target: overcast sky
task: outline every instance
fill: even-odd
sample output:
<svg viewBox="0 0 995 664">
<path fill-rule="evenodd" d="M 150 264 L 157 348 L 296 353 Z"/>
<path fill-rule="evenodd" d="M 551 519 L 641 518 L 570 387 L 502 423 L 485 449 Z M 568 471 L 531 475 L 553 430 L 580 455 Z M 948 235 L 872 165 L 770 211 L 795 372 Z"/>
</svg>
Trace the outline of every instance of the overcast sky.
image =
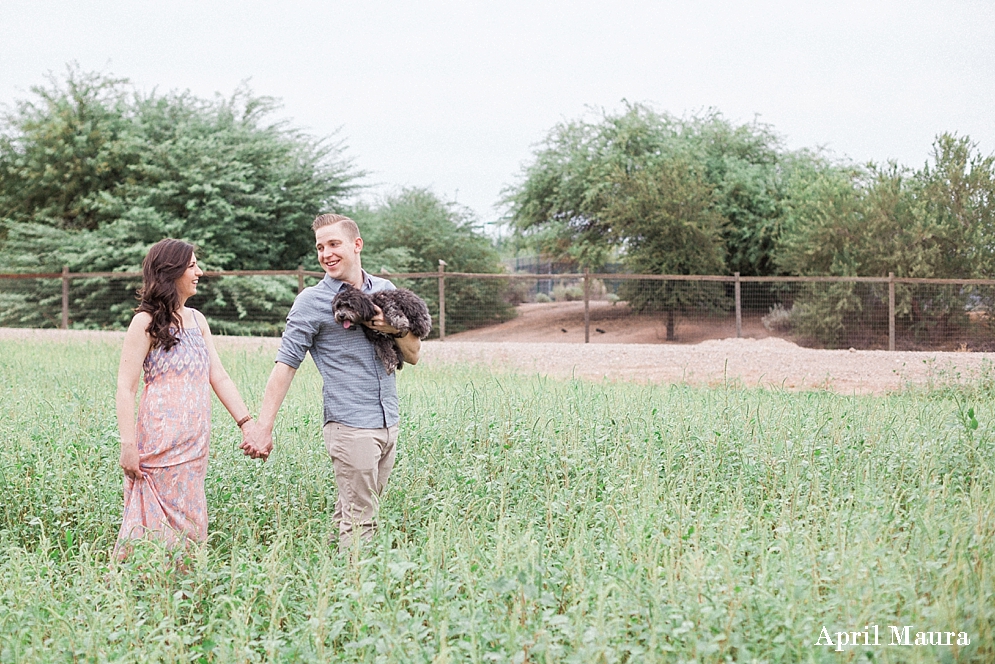
<svg viewBox="0 0 995 664">
<path fill-rule="evenodd" d="M 618 109 L 623 99 L 652 103 L 659 110 L 679 115 L 715 108 L 737 123 L 758 119 L 772 125 L 791 148 L 823 146 L 857 161 L 894 159 L 916 168 L 927 160 L 934 135 L 945 130 L 973 137 L 986 155 L 995 152 L 995 0 L 763 2 L 723 1 L 503 2 L 354 2 L 119 0 L 0 0 L 0 104 L 24 98 L 49 70 L 61 74 L 67 62 L 128 78 L 141 89 L 188 89 L 198 95 L 229 94 L 246 78 L 255 93 L 282 98 L 284 115 L 317 136 L 339 129 L 357 166 L 369 172 L 370 196 L 404 186 L 428 186 L 444 198 L 471 206 L 484 222 L 496 219 L 501 188 L 515 181 L 535 146 L 557 122 L 580 117 L 588 106 Z"/>
</svg>

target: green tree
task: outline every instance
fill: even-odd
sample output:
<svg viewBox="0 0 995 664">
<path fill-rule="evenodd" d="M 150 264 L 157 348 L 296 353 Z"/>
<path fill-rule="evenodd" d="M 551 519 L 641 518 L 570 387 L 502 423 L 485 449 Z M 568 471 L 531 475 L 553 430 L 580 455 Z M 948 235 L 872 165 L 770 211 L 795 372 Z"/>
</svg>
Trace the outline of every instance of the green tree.
<svg viewBox="0 0 995 664">
<path fill-rule="evenodd" d="M 436 272 L 441 260 L 445 261 L 449 272 L 497 273 L 502 271 L 498 254 L 492 243 L 479 229 L 477 221 L 469 210 L 458 205 L 445 203 L 429 190 L 418 188 L 408 188 L 383 200 L 379 204 L 358 209 L 353 214 L 361 228 L 364 239 L 363 266 L 370 272 Z M 504 280 L 453 278 L 446 281 L 447 332 L 455 332 L 510 319 L 515 311 L 505 300 L 507 285 Z M 429 305 L 438 324 L 438 282 L 432 278 L 397 284 L 413 288 Z"/>
<path fill-rule="evenodd" d="M 968 137 L 959 137 L 946 133 L 937 137 L 933 147 L 933 165 L 927 163 L 916 175 L 916 204 L 914 208 L 916 249 L 908 259 L 916 272 L 914 276 L 966 276 L 985 278 L 995 277 L 995 210 L 995 154 L 984 156 L 979 153 L 977 144 Z"/>
<path fill-rule="evenodd" d="M 693 117 L 681 123 L 680 140 L 686 144 L 703 166 L 703 179 L 712 185 L 716 211 L 728 220 L 723 230 L 726 269 L 746 275 L 770 275 L 778 272 L 772 251 L 779 232 L 785 197 L 785 175 L 811 162 L 813 155 L 807 151 L 789 152 L 770 126 L 758 122 L 736 125 L 727 120 L 719 113 L 713 111 L 699 118 Z"/>
<path fill-rule="evenodd" d="M 535 154 L 533 162 L 525 168 L 519 185 L 506 189 L 504 201 L 509 207 L 511 225 L 538 249 L 558 259 L 573 259 L 583 266 L 596 267 L 602 263 L 621 238 L 603 214 L 605 204 L 612 199 L 613 180 L 619 175 L 643 167 L 648 159 L 672 148 L 677 131 L 672 120 L 641 105 L 629 105 L 624 113 L 617 115 L 604 114 L 596 123 L 580 120 L 560 124 L 553 128 Z"/>
<path fill-rule="evenodd" d="M 66 264 L 73 271 L 124 271 L 137 269 L 148 246 L 166 236 L 194 241 L 206 269 L 285 269 L 313 260 L 309 224 L 319 210 L 341 206 L 361 175 L 344 157 L 342 144 L 313 138 L 282 122 L 268 120 L 279 107 L 273 99 L 256 96 L 243 87 L 229 98 L 199 99 L 188 93 L 138 94 L 123 80 L 70 68 L 66 79 L 33 89 L 34 99 L 21 101 L 4 115 L 0 141 L 0 270 L 56 271 Z M 258 279 L 207 282 L 196 302 L 221 330 L 231 332 L 277 332 L 295 291 L 292 280 Z M 119 326 L 130 318 L 134 284 L 75 282 L 72 297 L 77 324 L 85 326 Z M 6 318 L 24 323 L 45 324 L 45 297 L 34 284 L 4 307 Z"/>
<path fill-rule="evenodd" d="M 916 172 L 893 163 L 882 166 L 871 164 L 862 168 L 837 165 L 803 173 L 790 183 L 791 193 L 777 249 L 777 263 L 785 273 L 801 275 L 884 276 L 893 271 L 897 277 L 930 278 L 986 278 L 995 273 L 995 250 L 990 241 L 995 229 L 995 158 L 978 155 L 976 145 L 967 138 L 943 134 L 934 143 L 932 161 Z M 846 344 L 856 329 L 867 327 L 869 321 L 886 322 L 887 292 L 882 286 L 851 283 L 835 285 L 829 289 L 812 286 L 801 294 L 792 320 L 800 332 L 831 345 Z M 961 287 L 900 287 L 897 291 L 896 314 L 900 323 L 920 337 L 940 338 L 967 324 L 966 307 L 979 295 Z"/>
<path fill-rule="evenodd" d="M 35 223 L 66 230 L 94 230 L 100 225 L 101 193 L 116 191 L 128 177 L 130 167 L 137 164 L 142 147 L 134 131 L 124 80 L 83 73 L 71 69 L 64 86 L 52 78 L 49 87 L 31 88 L 37 99 L 18 101 L 14 110 L 3 114 L 0 136 L 0 212 L 8 222 Z"/>
<path fill-rule="evenodd" d="M 752 177 L 729 148 L 751 132 L 738 132 L 716 114 L 691 121 L 679 121 L 640 105 L 629 105 L 622 114 L 599 117 L 597 122 L 577 121 L 560 125 L 553 130 L 526 170 L 520 185 L 506 192 L 513 226 L 540 249 L 559 258 L 571 257 L 584 267 L 597 268 L 609 254 L 616 253 L 631 271 L 657 274 L 712 274 L 725 272 L 730 223 L 719 196 L 720 184 L 730 193 L 726 211 L 733 211 L 733 201 L 742 187 L 730 183 Z M 728 306 L 723 287 L 710 284 L 675 282 L 627 282 L 618 293 L 637 311 L 661 311 L 667 314 L 667 339 L 676 339 L 676 315 L 696 310 L 718 311 Z M 736 218 L 747 219 L 745 211 Z"/>
<path fill-rule="evenodd" d="M 722 235 L 725 268 L 747 274 L 767 275 L 777 270 L 771 252 L 778 235 L 785 193 L 784 173 L 795 162 L 805 162 L 812 157 L 806 152 L 788 153 L 769 126 L 758 123 L 735 125 L 716 112 L 679 120 L 639 104 L 628 104 L 621 114 L 604 113 L 592 120 L 576 120 L 554 126 L 525 169 L 519 183 L 504 192 L 512 226 L 539 250 L 558 258 L 572 258 L 582 266 L 597 267 L 608 255 L 623 249 L 626 239 L 606 219 L 604 207 L 620 175 L 659 168 L 662 161 L 674 161 L 679 172 L 685 172 L 698 183 L 710 186 L 714 211 L 726 219 Z M 670 232 L 663 226 L 656 233 Z M 701 273 L 705 265 L 692 270 Z"/>
<path fill-rule="evenodd" d="M 723 271 L 725 250 L 723 235 L 727 220 L 715 209 L 712 188 L 688 161 L 679 159 L 661 159 L 633 172 L 617 171 L 609 177 L 611 188 L 605 188 L 601 217 L 624 248 L 628 266 L 635 272 L 653 274 L 715 274 Z M 722 311 L 729 305 L 723 285 L 704 282 L 648 281 L 625 281 L 618 294 L 636 311 L 661 311 L 666 313 L 667 340 L 676 340 L 676 316 L 694 311 Z"/>
</svg>

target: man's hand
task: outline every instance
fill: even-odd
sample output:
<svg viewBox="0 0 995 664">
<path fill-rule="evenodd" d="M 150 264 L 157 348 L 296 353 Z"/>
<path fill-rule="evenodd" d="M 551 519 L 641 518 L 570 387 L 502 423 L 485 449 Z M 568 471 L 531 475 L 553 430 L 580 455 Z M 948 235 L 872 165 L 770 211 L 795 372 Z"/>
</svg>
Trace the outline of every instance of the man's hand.
<svg viewBox="0 0 995 664">
<path fill-rule="evenodd" d="M 244 453 L 254 459 L 259 458 L 266 460 L 273 448 L 272 431 L 260 425 L 255 420 L 251 420 L 242 426 L 243 437 L 243 441 L 240 447 Z"/>
<path fill-rule="evenodd" d="M 288 391 L 297 370 L 277 360 L 267 382 L 262 406 L 260 407 L 258 420 L 248 422 L 243 427 L 243 443 L 239 446 L 245 454 L 253 458 L 261 458 L 265 460 L 273 449 L 273 442 L 272 435 L 277 413 Z"/>
<path fill-rule="evenodd" d="M 385 322 L 384 315 L 380 307 L 374 305 L 376 312 L 376 314 L 370 321 L 362 323 L 368 327 L 384 334 L 391 335 L 397 334 L 399 330 Z"/>
<path fill-rule="evenodd" d="M 414 365 L 418 362 L 420 355 L 421 341 L 409 332 L 401 337 L 395 337 L 394 340 L 404 359 L 409 364 Z M 384 315 L 382 311 L 378 306 L 374 305 L 377 313 L 369 322 L 364 322 L 364 325 L 379 332 L 392 336 L 397 334 L 401 331 L 386 323 L 384 319 Z"/>
</svg>

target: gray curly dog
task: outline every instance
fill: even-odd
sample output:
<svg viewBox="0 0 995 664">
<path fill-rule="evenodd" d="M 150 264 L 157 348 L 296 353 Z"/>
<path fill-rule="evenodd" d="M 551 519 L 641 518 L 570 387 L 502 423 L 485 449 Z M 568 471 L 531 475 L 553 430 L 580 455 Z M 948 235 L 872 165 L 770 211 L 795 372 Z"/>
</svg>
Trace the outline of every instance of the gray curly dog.
<svg viewBox="0 0 995 664">
<path fill-rule="evenodd" d="M 335 321 L 347 329 L 353 326 L 359 326 L 374 345 L 377 357 L 385 366 L 387 374 L 403 368 L 404 359 L 392 336 L 377 331 L 363 324 L 370 321 L 376 314 L 375 305 L 383 311 L 385 322 L 399 330 L 399 334 L 410 333 L 419 338 L 425 338 L 431 331 L 431 316 L 424 301 L 412 291 L 403 288 L 381 291 L 368 295 L 348 284 L 344 283 L 332 302 Z"/>
</svg>

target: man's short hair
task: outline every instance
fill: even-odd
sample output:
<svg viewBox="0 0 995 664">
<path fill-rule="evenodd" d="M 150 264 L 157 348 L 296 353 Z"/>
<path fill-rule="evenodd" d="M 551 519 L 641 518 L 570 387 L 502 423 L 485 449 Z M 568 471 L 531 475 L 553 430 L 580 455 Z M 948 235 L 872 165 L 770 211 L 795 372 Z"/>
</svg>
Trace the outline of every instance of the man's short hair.
<svg viewBox="0 0 995 664">
<path fill-rule="evenodd" d="M 354 239 L 360 237 L 360 232 L 358 226 L 355 221 L 346 216 L 334 213 L 319 214 L 312 223 L 312 230 L 316 231 L 320 228 L 331 225 L 338 224 L 343 224 L 343 229 Z"/>
</svg>

